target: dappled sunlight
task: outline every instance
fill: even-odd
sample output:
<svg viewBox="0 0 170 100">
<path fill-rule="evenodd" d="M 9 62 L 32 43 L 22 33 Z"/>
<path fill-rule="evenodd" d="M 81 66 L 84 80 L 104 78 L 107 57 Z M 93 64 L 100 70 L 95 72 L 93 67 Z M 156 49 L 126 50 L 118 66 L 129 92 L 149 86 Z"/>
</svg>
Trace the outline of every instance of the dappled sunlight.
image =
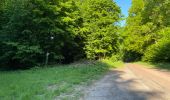
<svg viewBox="0 0 170 100">
<path fill-rule="evenodd" d="M 85 95 L 83 99 L 84 100 L 168 100 L 169 97 L 168 92 L 166 92 L 155 85 L 156 83 L 153 84 L 153 83 L 149 81 L 149 79 L 145 80 L 147 79 L 142 78 L 138 75 L 136 75 L 136 71 L 132 70 L 128 67 L 127 67 L 123 69 L 118 69 L 112 70 L 106 75 L 103 78 L 96 82 L 92 85 L 85 91 Z M 129 66 L 133 67 L 132 65 L 127 65 L 125 66 Z M 139 74 L 143 75 L 140 73 L 139 73 Z M 144 72 L 143 74 L 145 74 Z"/>
<path fill-rule="evenodd" d="M 170 0 L 0 0 L 0 100 L 9 100 L 13 99 L 20 100 L 40 100 L 44 99 L 51 100 L 77 100 L 85 94 L 85 100 L 162 100 L 160 99 L 166 100 L 166 97 L 170 97 L 170 14 Z M 82 93 L 87 90 L 87 92 Z"/>
<path fill-rule="evenodd" d="M 99 61 L 101 62 L 108 65 L 109 66 L 111 67 L 109 68 L 119 68 L 124 66 L 124 62 L 120 61 L 114 61 L 106 59 L 103 59 Z"/>
<path fill-rule="evenodd" d="M 144 83 L 141 83 L 141 80 L 137 79 L 138 78 L 126 76 L 127 73 L 126 73 L 122 71 L 113 71 L 114 75 L 115 74 L 113 78 L 114 78 L 114 81 L 117 85 L 118 89 L 122 90 L 129 93 L 126 93 L 130 96 L 126 98 L 131 98 L 131 100 L 158 100 L 156 99 L 160 100 L 157 98 L 162 98 L 162 96 L 160 96 L 164 93 L 161 91 L 153 91 L 151 90 L 147 87 L 142 84 Z M 124 94 L 122 93 L 121 93 L 122 95 Z"/>
</svg>

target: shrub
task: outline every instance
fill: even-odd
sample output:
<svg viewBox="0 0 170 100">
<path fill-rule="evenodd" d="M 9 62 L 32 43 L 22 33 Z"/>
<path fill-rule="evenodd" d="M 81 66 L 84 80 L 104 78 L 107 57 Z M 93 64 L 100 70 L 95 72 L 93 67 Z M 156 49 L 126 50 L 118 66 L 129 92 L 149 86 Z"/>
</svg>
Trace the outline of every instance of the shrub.
<svg viewBox="0 0 170 100">
<path fill-rule="evenodd" d="M 169 40 L 170 36 L 170 27 L 168 30 L 167 28 L 165 29 L 159 32 L 161 33 L 158 34 L 161 34 L 159 35 L 163 37 L 160 39 L 154 44 L 149 47 L 148 48 L 145 53 L 143 59 L 143 61 L 156 62 L 170 62 L 170 38 Z"/>
<path fill-rule="evenodd" d="M 38 57 L 39 57 L 42 52 L 40 48 L 38 47 L 40 46 L 36 46 L 22 45 L 17 43 L 11 42 L 7 42 L 5 43 L 1 43 L 1 48 L 5 48 L 6 49 L 1 49 L 0 52 L 1 50 L 0 57 L 0 65 L 7 65 L 7 66 L 15 69 L 16 68 L 22 68 L 20 67 L 25 68 L 32 67 L 36 65 L 39 59 Z"/>
<path fill-rule="evenodd" d="M 109 59 L 110 61 L 115 62 L 123 60 L 122 59 L 122 54 L 118 53 L 119 54 L 113 54 Z"/>
</svg>

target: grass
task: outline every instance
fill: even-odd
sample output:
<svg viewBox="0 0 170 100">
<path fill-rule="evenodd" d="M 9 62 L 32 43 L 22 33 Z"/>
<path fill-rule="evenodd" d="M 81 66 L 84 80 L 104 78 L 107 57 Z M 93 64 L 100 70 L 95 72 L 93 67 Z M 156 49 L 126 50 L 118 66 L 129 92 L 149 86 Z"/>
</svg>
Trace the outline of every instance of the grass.
<svg viewBox="0 0 170 100">
<path fill-rule="evenodd" d="M 121 62 L 114 63 L 107 61 L 103 61 L 101 62 L 97 62 L 89 64 L 85 64 L 73 65 L 75 64 L 67 65 L 59 65 L 53 66 L 46 68 L 34 68 L 29 70 L 11 71 L 0 71 L 0 100 L 52 100 L 64 94 L 67 95 L 75 93 L 76 95 L 75 97 L 80 95 L 80 93 L 74 89 L 77 87 L 75 86 L 91 84 L 89 83 L 93 81 L 92 80 L 100 78 L 101 76 L 107 72 L 109 68 L 114 68 L 122 64 L 119 63 Z M 72 100 L 76 100 L 75 98 Z"/>
<path fill-rule="evenodd" d="M 104 59 L 102 60 L 101 61 L 101 62 L 106 63 L 111 67 L 109 68 L 113 68 L 117 67 L 115 68 L 120 67 L 118 68 L 123 67 L 124 67 L 124 63 L 122 61 L 118 61 L 114 62 L 110 60 Z"/>
<path fill-rule="evenodd" d="M 170 63 L 156 63 L 142 62 L 135 62 L 138 64 L 144 65 L 150 68 L 154 68 L 163 69 L 170 70 Z"/>
</svg>

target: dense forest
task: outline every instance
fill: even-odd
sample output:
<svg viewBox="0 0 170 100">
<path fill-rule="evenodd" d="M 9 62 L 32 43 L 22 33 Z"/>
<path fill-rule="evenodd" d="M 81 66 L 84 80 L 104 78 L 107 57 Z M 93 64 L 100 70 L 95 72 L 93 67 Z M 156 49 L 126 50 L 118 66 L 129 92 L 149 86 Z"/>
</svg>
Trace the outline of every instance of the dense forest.
<svg viewBox="0 0 170 100">
<path fill-rule="evenodd" d="M 124 59 L 131 61 L 140 60 L 152 62 L 170 62 L 170 7 L 169 9 L 170 4 L 170 0 L 132 0 L 132 5 L 130 9 L 129 10 L 129 15 L 127 19 L 127 23 L 124 29 L 123 33 L 124 41 L 123 46 L 124 44 Z"/>
<path fill-rule="evenodd" d="M 115 2 L 111 0 L 0 0 L 0 65 L 3 66 L 13 68 L 27 68 L 35 66 L 39 66 L 45 64 L 70 63 L 82 59 L 89 59 L 93 60 L 104 59 L 110 59 L 113 61 L 119 60 L 130 61 L 136 61 L 140 60 L 152 62 L 170 62 L 170 0 L 132 0 L 132 5 L 129 11 L 129 15 L 126 21 L 126 25 L 122 27 L 119 24 L 122 19 L 124 19 L 119 6 Z"/>
</svg>

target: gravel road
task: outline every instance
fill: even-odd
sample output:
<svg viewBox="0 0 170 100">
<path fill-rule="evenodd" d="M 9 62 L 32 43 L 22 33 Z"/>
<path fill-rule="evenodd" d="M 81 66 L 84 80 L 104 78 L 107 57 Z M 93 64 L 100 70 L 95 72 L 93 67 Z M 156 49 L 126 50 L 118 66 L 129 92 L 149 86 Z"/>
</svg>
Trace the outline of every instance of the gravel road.
<svg viewBox="0 0 170 100">
<path fill-rule="evenodd" d="M 101 79 L 100 80 L 96 82 L 86 90 L 85 89 L 84 96 L 81 100 L 170 100 L 170 72 L 156 69 L 152 69 L 141 66 L 143 65 L 133 64 L 125 64 L 126 67 L 121 69 L 112 70 Z"/>
</svg>

